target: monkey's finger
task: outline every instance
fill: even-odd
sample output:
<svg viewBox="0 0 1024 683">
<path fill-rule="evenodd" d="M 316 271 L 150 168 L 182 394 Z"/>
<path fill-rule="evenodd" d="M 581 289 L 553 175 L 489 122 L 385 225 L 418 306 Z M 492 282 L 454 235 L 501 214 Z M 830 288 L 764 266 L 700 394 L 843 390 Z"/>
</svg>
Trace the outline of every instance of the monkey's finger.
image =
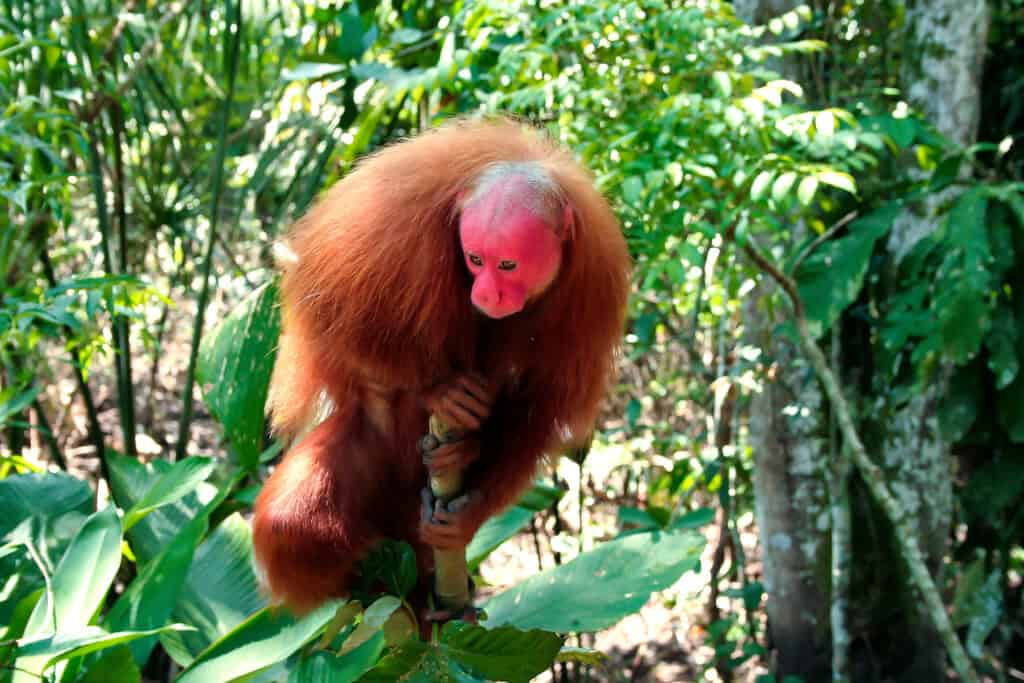
<svg viewBox="0 0 1024 683">
<path fill-rule="evenodd" d="M 443 402 L 444 412 L 448 418 L 444 420 L 451 426 L 468 430 L 475 430 L 479 428 L 480 424 L 480 420 L 474 414 L 451 399 L 449 398 Z"/>
<path fill-rule="evenodd" d="M 459 378 L 459 385 L 468 393 L 478 400 L 487 405 L 493 404 L 493 395 L 489 388 L 489 383 L 481 376 L 477 374 L 471 374 Z"/>
<path fill-rule="evenodd" d="M 451 398 L 456 404 L 464 408 L 473 414 L 477 419 L 481 421 L 489 416 L 490 410 L 489 406 L 465 391 L 454 394 Z"/>
</svg>

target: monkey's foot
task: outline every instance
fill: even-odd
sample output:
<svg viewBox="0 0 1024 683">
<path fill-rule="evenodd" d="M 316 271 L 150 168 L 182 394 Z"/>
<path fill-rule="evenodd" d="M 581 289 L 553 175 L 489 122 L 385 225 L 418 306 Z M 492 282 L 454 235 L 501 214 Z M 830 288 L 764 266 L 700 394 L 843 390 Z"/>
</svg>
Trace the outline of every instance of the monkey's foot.
<svg viewBox="0 0 1024 683">
<path fill-rule="evenodd" d="M 420 448 L 424 464 L 432 476 L 444 475 L 453 471 L 461 471 L 479 458 L 480 452 L 480 443 L 478 438 L 466 438 L 450 441 L 439 441 L 432 435 L 428 435 L 420 441 Z"/>
<path fill-rule="evenodd" d="M 422 503 L 419 536 L 424 543 L 440 550 L 459 550 L 468 545 L 476 531 L 464 510 L 472 503 L 472 495 L 467 493 L 449 501 L 446 505 L 435 497 L 429 488 L 425 488 L 421 494 Z"/>
<path fill-rule="evenodd" d="M 459 375 L 452 383 L 440 387 L 427 396 L 426 403 L 428 410 L 447 425 L 451 430 L 459 432 L 476 431 L 489 416 L 493 405 L 494 397 L 486 379 L 476 374 Z"/>
</svg>

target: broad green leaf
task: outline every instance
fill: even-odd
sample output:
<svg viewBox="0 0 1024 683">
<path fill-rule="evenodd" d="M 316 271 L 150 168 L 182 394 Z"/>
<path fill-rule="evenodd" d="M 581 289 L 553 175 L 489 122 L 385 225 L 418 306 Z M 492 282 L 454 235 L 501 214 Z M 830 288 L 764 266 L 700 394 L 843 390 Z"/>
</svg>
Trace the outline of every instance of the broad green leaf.
<svg viewBox="0 0 1024 683">
<path fill-rule="evenodd" d="M 351 683 L 358 680 L 377 663 L 385 648 L 386 642 L 383 632 L 377 632 L 372 638 L 350 651 L 340 655 L 327 651 L 317 651 L 302 659 L 289 676 L 288 683 Z"/>
<path fill-rule="evenodd" d="M 761 198 L 768 188 L 773 177 L 772 173 L 768 171 L 761 171 L 755 178 L 751 185 L 750 194 L 750 198 L 755 201 Z"/>
<path fill-rule="evenodd" d="M 989 268 L 991 258 L 986 221 L 988 199 L 982 191 L 975 189 L 964 193 L 958 198 L 947 216 L 945 224 L 946 242 L 946 253 L 936 276 L 939 282 L 956 283 L 955 287 L 941 287 L 937 289 L 933 306 L 939 318 L 944 352 L 949 359 L 957 363 L 966 363 L 978 352 L 991 324 L 990 295 L 992 280 Z"/>
<path fill-rule="evenodd" d="M 821 244 L 798 268 L 795 275 L 810 330 L 817 338 L 829 329 L 844 309 L 852 303 L 859 294 L 874 246 L 877 240 L 888 231 L 901 208 L 893 202 L 851 223 L 848 235 Z"/>
<path fill-rule="evenodd" d="M 103 651 L 92 664 L 84 668 L 84 676 L 77 683 L 142 683 L 141 671 L 128 646 L 121 645 L 112 647 Z M 151 635 L 148 639 L 154 639 Z"/>
<path fill-rule="evenodd" d="M 443 629 L 441 640 L 443 648 L 452 659 L 472 671 L 483 675 L 489 680 L 498 680 L 527 683 L 549 667 L 561 649 L 563 639 L 558 635 L 537 630 L 524 631 L 511 627 L 489 628 L 450 621 Z"/>
<path fill-rule="evenodd" d="M 194 626 L 198 631 L 189 633 L 169 633 L 161 635 L 161 642 L 174 660 L 184 667 L 213 642 L 221 638 L 265 605 L 253 572 L 251 530 L 247 522 L 236 513 L 225 519 L 197 549 L 178 602 L 172 614 L 174 620 Z"/>
<path fill-rule="evenodd" d="M 982 401 L 981 393 L 982 381 L 979 362 L 974 362 L 956 368 L 938 407 L 938 413 L 940 428 L 943 438 L 950 443 L 955 443 L 965 436 L 976 421 L 978 408 Z"/>
<path fill-rule="evenodd" d="M 472 681 L 495 680 L 526 683 L 550 666 L 561 647 L 562 639 L 557 635 L 540 631 L 522 631 L 509 627 L 491 629 L 452 622 L 443 627 L 439 644 L 430 644 L 415 640 L 408 641 L 383 659 L 359 681 L 366 683 L 391 683 L 398 680 L 428 683 L 468 683 Z"/>
<path fill-rule="evenodd" d="M 207 406 L 224 429 L 224 434 L 232 451 L 246 469 L 254 469 L 263 450 L 264 412 L 276 350 L 280 319 L 276 287 L 271 283 L 258 288 L 244 300 L 209 334 L 203 337 L 197 371 Z"/>
<path fill-rule="evenodd" d="M 51 633 L 19 641 L 17 650 L 19 657 L 17 666 L 21 668 L 23 661 L 39 661 L 45 664 L 39 671 L 44 671 L 60 661 L 84 655 L 171 630 L 186 630 L 190 627 L 179 624 L 175 624 L 152 630 L 110 633 L 96 626 L 81 626 L 68 629 L 55 634 Z"/>
<path fill-rule="evenodd" d="M 780 175 L 773 184 L 772 191 L 772 199 L 776 201 L 781 201 L 787 196 L 796 180 L 797 174 L 794 172 L 787 172 Z"/>
<path fill-rule="evenodd" d="M 527 525 L 535 512 L 519 506 L 513 506 L 502 513 L 488 519 L 477 532 L 466 550 L 467 563 L 470 571 L 475 571 L 481 562 L 492 552 Z"/>
<path fill-rule="evenodd" d="M 813 199 L 818 187 L 818 179 L 813 176 L 808 176 L 802 179 L 798 187 L 797 194 L 799 201 L 806 206 L 810 204 Z"/>
<path fill-rule="evenodd" d="M 292 68 L 285 69 L 281 77 L 283 81 L 287 82 L 303 80 L 318 80 L 328 76 L 339 74 L 347 69 L 347 65 L 343 64 L 319 62 L 307 62 L 299 64 Z"/>
<path fill-rule="evenodd" d="M 6 535 L 23 520 L 29 517 L 56 518 L 70 511 L 89 513 L 92 507 L 93 495 L 86 482 L 63 473 L 47 473 L 43 474 L 21 474 L 0 479 L 0 536 Z"/>
<path fill-rule="evenodd" d="M 125 515 L 123 526 L 126 531 L 150 512 L 160 507 L 179 500 L 195 490 L 196 486 L 207 479 L 214 470 L 216 462 L 213 458 L 192 456 L 173 464 L 169 470 L 157 479 L 143 496 Z"/>
<path fill-rule="evenodd" d="M 194 491 L 175 501 L 162 506 L 151 512 L 134 525 L 126 534 L 139 561 L 144 564 L 156 557 L 205 506 L 217 496 L 217 488 L 206 482 L 197 485 Z M 110 453 L 108 457 L 111 487 L 116 499 L 123 508 L 129 509 L 138 503 L 156 481 L 170 471 L 172 464 L 163 460 L 157 460 L 145 465 L 135 459 Z"/>
<path fill-rule="evenodd" d="M 637 205 L 642 198 L 644 190 L 643 180 L 635 175 L 627 178 L 623 181 L 622 194 L 625 201 L 632 205 Z"/>
<path fill-rule="evenodd" d="M 994 376 L 997 389 L 1003 389 L 1013 382 L 1017 377 L 1019 370 L 1018 350 L 1019 342 L 1016 322 L 1013 309 L 1008 306 L 1002 306 L 993 314 L 991 328 L 984 340 L 985 346 L 988 350 L 988 366 Z"/>
<path fill-rule="evenodd" d="M 333 616 L 338 605 L 331 601 L 301 619 L 295 619 L 282 610 L 269 607 L 261 610 L 241 623 L 199 655 L 177 680 L 178 683 L 219 683 L 257 672 L 284 660 L 317 635 Z"/>
<path fill-rule="evenodd" d="M 57 567 L 51 580 L 51 593 L 43 596 L 32 613 L 25 631 L 27 636 L 34 636 L 56 630 L 65 634 L 88 624 L 105 597 L 120 565 L 121 528 L 115 507 L 109 506 L 89 517 L 75 536 Z"/>
<path fill-rule="evenodd" d="M 494 597 L 485 606 L 489 627 L 512 625 L 524 629 L 537 628 L 558 632 L 595 631 L 608 627 L 640 608 L 653 592 L 668 589 L 684 572 L 696 569 L 705 540 L 701 535 L 688 531 L 656 531 L 620 537 L 581 554 L 568 563 L 533 576 L 517 586 Z"/>
<path fill-rule="evenodd" d="M 38 385 L 11 397 L 5 397 L 6 391 L 0 394 L 0 428 L 13 416 L 17 415 L 29 405 L 43 389 L 42 385 Z"/>
<path fill-rule="evenodd" d="M 852 176 L 847 173 L 835 171 L 822 171 L 815 174 L 819 181 L 845 191 L 856 196 L 856 185 Z"/>
<path fill-rule="evenodd" d="M 186 578 L 196 548 L 207 527 L 207 517 L 203 515 L 193 520 L 165 548 L 159 555 L 143 567 L 124 593 L 113 606 L 103 620 L 103 626 L 112 631 L 143 630 L 162 626 L 169 620 Z M 129 648 L 136 664 L 144 666 L 156 642 L 156 638 L 146 638 L 132 642 Z"/>
</svg>

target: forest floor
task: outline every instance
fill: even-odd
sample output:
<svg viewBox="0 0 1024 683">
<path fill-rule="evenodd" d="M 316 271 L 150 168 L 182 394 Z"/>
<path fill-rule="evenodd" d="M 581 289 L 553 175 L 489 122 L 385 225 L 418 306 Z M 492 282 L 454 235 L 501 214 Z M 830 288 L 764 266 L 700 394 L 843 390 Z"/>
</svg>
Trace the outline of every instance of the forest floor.
<svg viewBox="0 0 1024 683">
<path fill-rule="evenodd" d="M 597 683 L 681 683 L 691 681 L 722 681 L 722 676 L 714 668 L 715 651 L 706 632 L 712 555 L 718 543 L 718 527 L 712 523 L 700 529 L 708 541 L 698 570 L 684 574 L 672 588 L 652 597 L 642 609 L 605 631 L 568 640 L 568 644 L 592 648 L 609 656 L 606 667 L 573 680 Z M 135 446 L 143 459 L 165 456 L 176 442 L 183 381 L 188 360 L 188 326 L 180 310 L 172 314 L 168 334 L 158 352 L 141 349 L 133 369 L 139 427 Z M 477 603 L 554 564 L 553 540 L 578 533 L 566 520 L 580 520 L 576 491 L 571 491 L 562 501 L 563 535 L 550 534 L 550 524 L 535 534 L 528 529 L 501 546 L 481 567 L 483 584 L 478 590 Z M 53 407 L 50 417 L 73 475 L 94 478 L 98 464 L 87 439 L 86 420 L 71 377 L 56 377 L 47 391 L 47 404 Z M 99 367 L 90 374 L 90 382 L 108 444 L 123 453 L 113 376 Z M 189 454 L 222 454 L 219 429 L 203 406 L 197 386 L 194 423 L 190 435 Z M 758 580 L 760 568 L 753 521 L 741 522 L 741 538 L 747 560 L 748 579 Z M 585 524 L 614 525 L 614 506 L 606 503 L 587 508 Z M 750 683 L 766 669 L 747 663 L 732 675 L 735 683 Z M 718 602 L 723 614 L 735 615 L 743 610 L 740 601 L 719 595 Z M 764 624 L 757 624 L 760 644 L 764 645 Z M 549 672 L 536 679 L 541 683 L 554 680 Z M 225 313 L 214 308 L 208 314 L 215 320 Z M 730 571 L 727 560 L 723 571 Z"/>
</svg>

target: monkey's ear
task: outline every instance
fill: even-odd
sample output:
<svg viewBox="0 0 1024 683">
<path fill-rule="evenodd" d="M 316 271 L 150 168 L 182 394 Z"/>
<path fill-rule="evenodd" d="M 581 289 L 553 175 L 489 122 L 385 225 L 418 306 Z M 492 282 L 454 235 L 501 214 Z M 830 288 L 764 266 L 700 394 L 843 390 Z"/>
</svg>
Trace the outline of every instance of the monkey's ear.
<svg viewBox="0 0 1024 683">
<path fill-rule="evenodd" d="M 558 233 L 563 241 L 570 241 L 574 240 L 576 227 L 579 221 L 579 215 L 572 203 L 567 201 L 563 208 L 562 222 Z"/>
</svg>

